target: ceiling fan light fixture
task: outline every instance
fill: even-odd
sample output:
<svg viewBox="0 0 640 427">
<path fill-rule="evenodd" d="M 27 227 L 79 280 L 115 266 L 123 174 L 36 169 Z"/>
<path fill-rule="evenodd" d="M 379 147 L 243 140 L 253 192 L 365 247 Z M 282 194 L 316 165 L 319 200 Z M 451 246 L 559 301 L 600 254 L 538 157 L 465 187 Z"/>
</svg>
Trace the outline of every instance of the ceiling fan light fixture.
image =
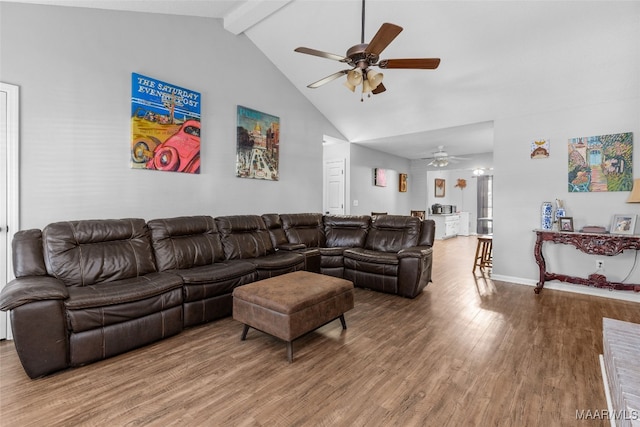
<svg viewBox="0 0 640 427">
<path fill-rule="evenodd" d="M 370 93 L 372 90 L 372 88 L 368 80 L 364 80 L 364 81 L 362 85 L 362 92 L 365 93 Z"/>
<path fill-rule="evenodd" d="M 363 79 L 363 75 L 361 70 L 359 69 L 361 68 L 357 68 L 350 70 L 347 74 L 347 82 L 351 85 L 355 87 L 361 84 Z"/>
<path fill-rule="evenodd" d="M 367 80 L 372 90 L 377 88 L 382 82 L 384 77 L 383 73 L 379 73 L 372 70 L 369 70 L 366 75 L 367 75 Z"/>
<path fill-rule="evenodd" d="M 438 158 L 435 158 L 428 164 L 437 167 L 444 167 L 448 165 L 449 164 L 449 160 L 446 158 L 440 157 L 436 157 Z"/>
<path fill-rule="evenodd" d="M 348 88 L 350 91 L 355 92 L 355 90 L 356 86 L 355 86 L 348 81 L 350 80 L 346 80 L 344 83 L 344 86 Z"/>
</svg>

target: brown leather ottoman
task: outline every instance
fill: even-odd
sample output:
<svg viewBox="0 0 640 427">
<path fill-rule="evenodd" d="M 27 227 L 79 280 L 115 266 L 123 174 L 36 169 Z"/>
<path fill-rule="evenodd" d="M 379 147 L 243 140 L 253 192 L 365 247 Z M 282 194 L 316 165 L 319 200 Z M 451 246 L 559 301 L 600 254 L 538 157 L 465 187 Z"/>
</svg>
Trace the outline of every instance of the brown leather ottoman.
<svg viewBox="0 0 640 427">
<path fill-rule="evenodd" d="M 290 363 L 293 359 L 293 340 L 330 322 L 340 318 L 343 329 L 347 329 L 343 314 L 354 307 L 353 282 L 339 278 L 305 271 L 297 271 L 248 284 L 235 288 L 233 292 L 233 318 L 245 324 L 241 339 L 245 341 L 249 326 L 279 338 L 287 342 L 287 355 Z"/>
</svg>

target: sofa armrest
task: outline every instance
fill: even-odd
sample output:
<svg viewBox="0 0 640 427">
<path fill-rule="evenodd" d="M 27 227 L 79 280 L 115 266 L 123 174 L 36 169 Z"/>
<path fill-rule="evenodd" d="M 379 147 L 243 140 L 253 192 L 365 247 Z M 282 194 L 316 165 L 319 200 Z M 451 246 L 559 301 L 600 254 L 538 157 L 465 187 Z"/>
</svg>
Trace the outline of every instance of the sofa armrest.
<svg viewBox="0 0 640 427">
<path fill-rule="evenodd" d="M 17 307 L 36 301 L 53 300 L 62 300 L 67 299 L 69 295 L 66 287 L 63 282 L 53 277 L 47 276 L 26 276 L 20 278 L 14 279 L 5 286 L 0 293 L 0 310 L 5 311 L 13 310 Z"/>
<path fill-rule="evenodd" d="M 403 249 L 398 252 L 398 259 L 407 258 L 419 258 L 431 255 L 433 250 L 430 246 L 416 246 L 404 249 Z"/>
<path fill-rule="evenodd" d="M 277 246 L 277 249 L 281 250 L 290 251 L 298 250 L 307 248 L 306 247 L 306 245 L 302 243 L 285 243 Z"/>
<path fill-rule="evenodd" d="M 414 298 L 421 293 L 424 288 L 431 280 L 431 276 L 433 257 L 433 248 L 426 246 L 417 246 L 401 250 L 398 254 L 399 263 L 398 278 L 398 294 L 404 297 L 410 298 Z"/>
</svg>

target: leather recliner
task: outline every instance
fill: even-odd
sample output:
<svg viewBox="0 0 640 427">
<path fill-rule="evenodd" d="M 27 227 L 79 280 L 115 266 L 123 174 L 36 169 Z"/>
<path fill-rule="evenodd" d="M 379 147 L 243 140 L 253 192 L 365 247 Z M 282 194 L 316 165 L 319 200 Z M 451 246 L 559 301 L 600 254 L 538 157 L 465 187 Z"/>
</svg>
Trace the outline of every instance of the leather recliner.
<svg viewBox="0 0 640 427">
<path fill-rule="evenodd" d="M 395 294 L 410 298 L 416 297 L 431 280 L 432 246 L 433 240 L 429 245 L 429 238 L 434 235 L 428 231 L 434 221 L 422 221 L 418 218 L 408 216 L 384 215 L 376 218 L 371 225 L 367 235 L 364 247 L 344 250 L 344 278 L 352 281 L 354 286 L 367 288 L 378 291 Z M 423 222 L 426 229 L 423 236 Z"/>
<path fill-rule="evenodd" d="M 123 219 L 118 220 L 89 220 L 52 223 L 41 230 L 27 230 L 17 232 L 12 242 L 16 278 L 5 287 L 0 298 L 0 310 L 11 310 L 11 319 L 16 349 L 25 370 L 32 379 L 64 368 L 86 364 L 130 350 L 178 333 L 183 330 L 182 315 L 182 279 L 171 273 L 157 272 L 146 222 L 141 219 Z"/>
</svg>

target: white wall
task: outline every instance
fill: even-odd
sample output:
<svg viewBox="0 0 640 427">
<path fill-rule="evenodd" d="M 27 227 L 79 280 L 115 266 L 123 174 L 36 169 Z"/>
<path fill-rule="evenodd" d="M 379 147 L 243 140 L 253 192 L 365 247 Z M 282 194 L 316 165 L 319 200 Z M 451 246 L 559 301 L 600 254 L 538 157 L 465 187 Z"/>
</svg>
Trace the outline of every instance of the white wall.
<svg viewBox="0 0 640 427">
<path fill-rule="evenodd" d="M 533 255 L 535 234 L 532 230 L 539 227 L 541 204 L 546 201 L 564 200 L 568 216 L 574 217 L 574 228 L 579 229 L 586 225 L 601 225 L 608 228 L 613 215 L 619 213 L 631 213 L 640 214 L 640 205 L 625 203 L 630 192 L 569 193 L 567 186 L 568 161 L 567 150 L 568 138 L 626 132 L 634 132 L 634 177 L 640 176 L 640 97 L 636 97 L 560 111 L 551 111 L 531 116 L 508 118 L 495 121 L 494 184 L 495 193 L 494 238 L 494 275 L 525 283 L 536 283 L 539 277 L 539 271 Z M 634 267 L 635 251 L 628 251 L 616 257 L 607 257 L 583 254 L 570 246 L 544 244 L 544 253 L 549 271 L 585 277 L 595 272 L 595 259 L 605 259 L 605 273 L 610 280 L 622 281 Z M 550 138 L 550 158 L 537 160 L 530 159 L 529 147 L 532 140 L 541 137 Z M 640 284 L 640 262 L 626 282 Z"/>
<path fill-rule="evenodd" d="M 23 228 L 42 227 L 50 222 L 70 219 L 140 217 L 148 219 L 169 216 L 205 214 L 212 215 L 276 212 L 320 212 L 322 208 L 322 139 L 324 134 L 342 138 L 339 132 L 303 97 L 244 35 L 235 36 L 224 30 L 220 20 L 66 7 L 55 7 L 1 2 L 0 9 L 0 81 L 21 86 L 21 224 Z M 202 97 L 201 173 L 197 175 L 129 169 L 131 76 L 132 71 L 200 92 Z M 246 106 L 280 117 L 281 125 L 280 181 L 275 182 L 236 178 L 235 173 L 236 105 Z"/>
<path fill-rule="evenodd" d="M 353 143 L 350 146 L 350 199 L 348 199 L 350 205 L 350 213 L 356 215 L 369 215 L 373 212 L 385 212 L 398 215 L 409 215 L 411 208 L 411 194 L 417 190 L 408 178 L 408 192 L 399 192 L 399 173 L 410 173 L 410 161 L 405 158 L 394 156 Z M 373 172 L 374 168 L 382 168 L 386 170 L 387 182 L 387 187 L 379 187 L 374 185 Z M 353 205 L 357 199 L 358 206 Z"/>
</svg>

